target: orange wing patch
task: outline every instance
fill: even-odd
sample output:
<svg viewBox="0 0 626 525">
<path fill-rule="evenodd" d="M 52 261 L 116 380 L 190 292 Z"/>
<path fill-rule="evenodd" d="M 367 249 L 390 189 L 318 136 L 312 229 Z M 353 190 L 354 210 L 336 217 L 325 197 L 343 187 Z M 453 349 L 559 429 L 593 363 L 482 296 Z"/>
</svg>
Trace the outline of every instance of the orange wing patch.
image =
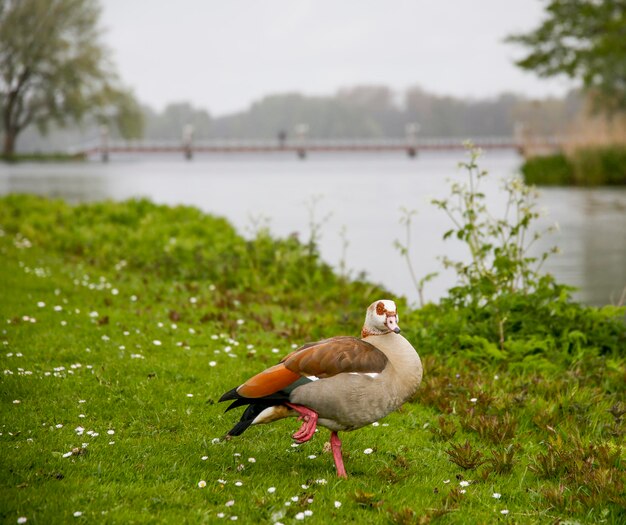
<svg viewBox="0 0 626 525">
<path fill-rule="evenodd" d="M 254 376 L 237 388 L 237 393 L 243 397 L 252 398 L 258 398 L 272 394 L 286 387 L 301 377 L 301 375 L 286 368 L 284 364 L 280 364 L 273 366 Z"/>
</svg>

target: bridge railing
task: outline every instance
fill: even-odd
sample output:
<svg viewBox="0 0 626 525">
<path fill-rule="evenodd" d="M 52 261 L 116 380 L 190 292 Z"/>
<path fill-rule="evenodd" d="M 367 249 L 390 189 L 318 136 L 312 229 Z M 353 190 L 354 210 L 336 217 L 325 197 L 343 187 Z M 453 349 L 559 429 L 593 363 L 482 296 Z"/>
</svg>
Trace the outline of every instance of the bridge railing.
<svg viewBox="0 0 626 525">
<path fill-rule="evenodd" d="M 384 137 L 323 139 L 298 137 L 283 141 L 266 139 L 218 139 L 186 141 L 168 139 L 119 141 L 107 139 L 105 140 L 93 140 L 71 149 L 75 152 L 81 152 L 87 155 L 101 155 L 105 161 L 111 153 L 147 154 L 183 152 L 188 159 L 195 153 L 212 153 L 275 152 L 281 151 L 296 152 L 300 157 L 304 157 L 307 151 L 324 152 L 353 151 L 404 151 L 412 156 L 421 151 L 433 150 L 462 149 L 468 140 L 460 137 L 438 137 L 402 138 Z M 560 137 L 538 137 L 521 139 L 513 136 L 488 136 L 475 138 L 470 141 L 477 147 L 485 149 L 513 149 L 522 150 L 528 147 L 538 147 L 558 149 L 561 142 Z"/>
</svg>

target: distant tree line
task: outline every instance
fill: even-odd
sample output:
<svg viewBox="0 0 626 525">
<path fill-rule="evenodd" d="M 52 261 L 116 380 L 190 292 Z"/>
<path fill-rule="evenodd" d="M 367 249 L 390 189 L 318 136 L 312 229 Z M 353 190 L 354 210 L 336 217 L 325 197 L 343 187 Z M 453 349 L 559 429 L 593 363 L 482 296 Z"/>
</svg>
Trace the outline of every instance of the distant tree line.
<svg viewBox="0 0 626 525">
<path fill-rule="evenodd" d="M 489 99 L 465 99 L 431 94 L 418 87 L 411 88 L 401 95 L 384 86 L 359 86 L 340 90 L 332 96 L 308 96 L 296 93 L 270 95 L 252 104 L 247 110 L 213 118 L 206 109 L 195 107 L 187 102 L 169 104 L 160 112 L 143 105 L 144 138 L 152 140 L 172 140 L 181 139 L 184 127 L 192 125 L 194 140 L 211 139 L 276 139 L 281 131 L 285 132 L 288 140 L 293 139 L 295 126 L 307 124 L 311 138 L 374 138 L 379 137 L 404 138 L 407 124 L 419 123 L 419 137 L 456 137 L 463 138 L 513 135 L 518 124 L 522 124 L 533 133 L 550 135 L 563 131 L 581 110 L 584 102 L 575 91 L 562 98 L 550 98 L 534 100 L 515 94 L 505 94 Z M 20 146 L 25 151 L 63 149 L 91 140 L 98 140 L 98 126 L 85 124 L 82 129 L 53 130 L 48 137 L 40 137 L 34 128 L 24 133 Z"/>
</svg>

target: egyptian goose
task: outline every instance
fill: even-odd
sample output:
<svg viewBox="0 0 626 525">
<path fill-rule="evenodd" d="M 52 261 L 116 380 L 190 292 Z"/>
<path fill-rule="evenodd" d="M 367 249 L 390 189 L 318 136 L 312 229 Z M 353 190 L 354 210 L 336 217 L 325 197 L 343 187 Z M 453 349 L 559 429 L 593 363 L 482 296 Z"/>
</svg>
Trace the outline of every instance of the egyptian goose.
<svg viewBox="0 0 626 525">
<path fill-rule="evenodd" d="M 341 453 L 341 444 L 337 432 L 354 430 L 375 422 L 398 408 L 414 394 L 421 382 L 423 370 L 419 356 L 411 344 L 400 333 L 395 302 L 388 300 L 379 300 L 369 305 L 360 338 L 342 336 L 306 344 L 289 354 L 279 363 L 254 376 L 241 385 L 225 393 L 219 401 L 234 400 L 226 411 L 248 404 L 240 420 L 228 433 L 227 437 L 240 435 L 251 425 L 271 422 L 287 417 L 297 417 L 303 421 L 301 428 L 292 436 L 298 443 L 304 443 L 312 438 L 318 424 L 331 430 L 331 447 L 338 477 L 347 478 Z"/>
</svg>

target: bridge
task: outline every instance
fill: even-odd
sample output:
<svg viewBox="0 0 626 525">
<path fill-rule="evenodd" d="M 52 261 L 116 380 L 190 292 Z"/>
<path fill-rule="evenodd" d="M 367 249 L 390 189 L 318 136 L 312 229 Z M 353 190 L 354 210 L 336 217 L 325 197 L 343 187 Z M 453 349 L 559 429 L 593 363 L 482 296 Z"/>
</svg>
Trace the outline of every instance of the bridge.
<svg viewBox="0 0 626 525">
<path fill-rule="evenodd" d="M 115 141 L 103 140 L 97 143 L 93 142 L 74 149 L 74 152 L 90 157 L 99 156 L 104 162 L 114 155 L 129 155 L 177 154 L 191 160 L 195 154 L 291 153 L 303 159 L 310 153 L 343 153 L 366 152 L 379 153 L 383 152 L 400 153 L 413 157 L 422 151 L 441 151 L 460 150 L 466 147 L 467 139 L 457 138 L 423 138 L 411 140 L 403 139 L 370 138 L 366 139 L 344 139 L 268 140 L 221 140 L 199 141 L 184 140 L 134 141 Z M 545 149 L 551 151 L 559 149 L 560 141 L 555 137 L 543 137 L 534 139 L 511 137 L 478 137 L 471 140 L 473 146 L 486 150 L 515 150 L 523 153 L 528 149 Z"/>
</svg>

